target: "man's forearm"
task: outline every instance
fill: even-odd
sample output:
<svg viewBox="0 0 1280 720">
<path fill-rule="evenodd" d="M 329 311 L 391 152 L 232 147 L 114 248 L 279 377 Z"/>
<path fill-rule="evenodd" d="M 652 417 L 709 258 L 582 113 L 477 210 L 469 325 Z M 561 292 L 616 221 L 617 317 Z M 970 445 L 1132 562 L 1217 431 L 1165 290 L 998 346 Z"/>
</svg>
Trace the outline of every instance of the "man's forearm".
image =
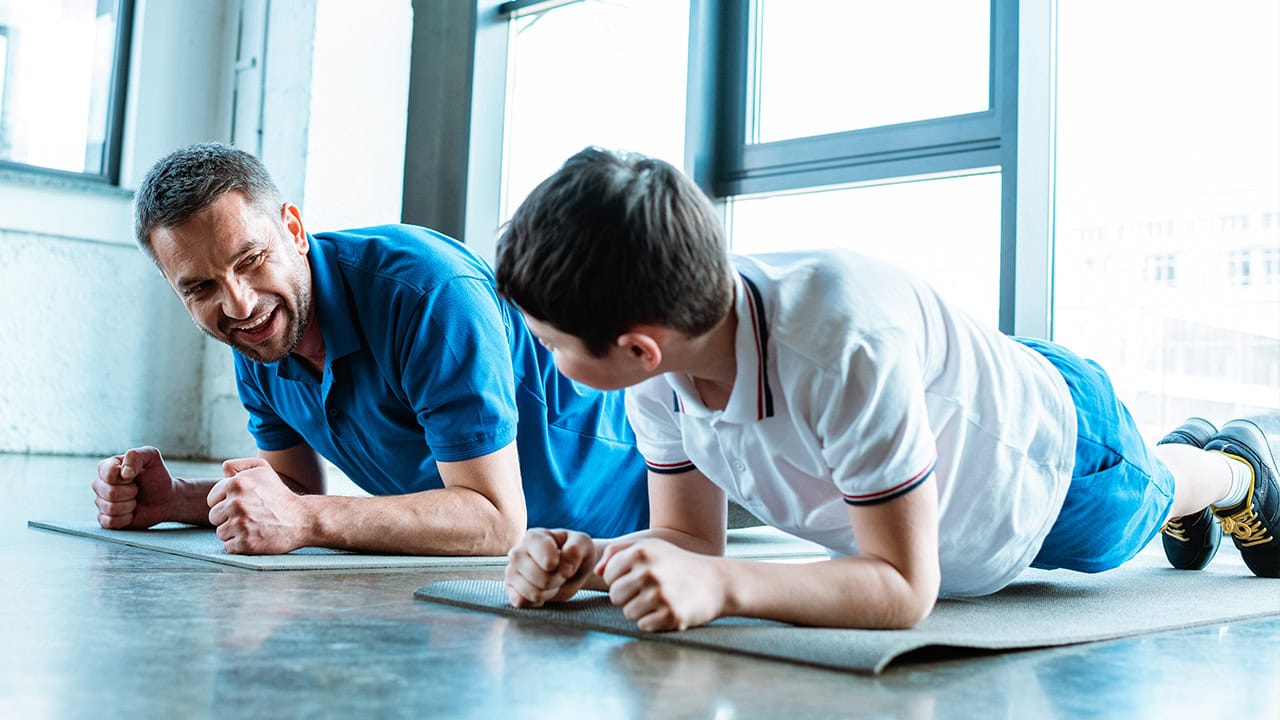
<svg viewBox="0 0 1280 720">
<path fill-rule="evenodd" d="M 306 496 L 301 499 L 307 504 L 312 522 L 307 531 L 309 545 L 357 551 L 423 555 L 503 555 L 516 543 L 525 529 L 523 518 L 515 519 L 503 514 L 482 494 L 463 488 L 444 488 L 405 495 L 380 497 Z"/>
<path fill-rule="evenodd" d="M 188 480 L 175 477 L 175 493 L 169 506 L 168 520 L 199 526 L 211 526 L 207 497 L 211 489 L 218 479 L 200 479 Z"/>
</svg>

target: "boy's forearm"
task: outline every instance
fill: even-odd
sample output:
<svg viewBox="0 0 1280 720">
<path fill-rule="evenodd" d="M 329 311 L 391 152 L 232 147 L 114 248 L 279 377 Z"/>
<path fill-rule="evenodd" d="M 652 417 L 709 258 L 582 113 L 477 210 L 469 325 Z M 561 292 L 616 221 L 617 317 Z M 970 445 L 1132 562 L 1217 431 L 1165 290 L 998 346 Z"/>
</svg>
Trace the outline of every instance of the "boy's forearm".
<svg viewBox="0 0 1280 720">
<path fill-rule="evenodd" d="M 877 629 L 899 629 L 913 626 L 929 614 L 937 599 L 937 584 L 923 581 L 914 585 L 889 563 L 870 557 L 848 557 L 810 563 L 783 563 L 722 559 L 717 564 L 725 592 L 723 616 L 744 616 L 775 620 L 799 625 Z"/>
</svg>

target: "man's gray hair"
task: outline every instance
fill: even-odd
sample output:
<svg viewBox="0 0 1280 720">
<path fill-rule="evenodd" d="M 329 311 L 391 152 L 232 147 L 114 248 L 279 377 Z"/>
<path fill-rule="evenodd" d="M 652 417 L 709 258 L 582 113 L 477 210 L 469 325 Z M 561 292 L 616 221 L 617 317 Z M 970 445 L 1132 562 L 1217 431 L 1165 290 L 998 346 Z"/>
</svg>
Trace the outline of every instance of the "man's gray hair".
<svg viewBox="0 0 1280 720">
<path fill-rule="evenodd" d="M 135 195 L 135 231 L 138 244 L 154 260 L 155 256 L 149 235 L 157 228 L 177 226 L 210 206 L 226 193 L 232 191 L 241 191 L 250 202 L 269 211 L 279 209 L 281 202 L 279 190 L 261 162 L 251 154 L 221 143 L 202 143 L 179 149 L 158 162 L 148 171 Z"/>
</svg>

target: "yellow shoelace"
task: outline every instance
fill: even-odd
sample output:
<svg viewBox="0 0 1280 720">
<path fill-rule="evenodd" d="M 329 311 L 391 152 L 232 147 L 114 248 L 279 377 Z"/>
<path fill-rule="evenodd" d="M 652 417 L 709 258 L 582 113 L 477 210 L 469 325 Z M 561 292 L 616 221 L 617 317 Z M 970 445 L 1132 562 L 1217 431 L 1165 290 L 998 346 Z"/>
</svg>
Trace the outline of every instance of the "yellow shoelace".
<svg viewBox="0 0 1280 720">
<path fill-rule="evenodd" d="M 1243 506 L 1239 511 L 1231 515 L 1219 515 L 1217 506 L 1213 508 L 1214 514 L 1218 516 L 1221 522 L 1224 534 L 1232 535 L 1238 539 L 1240 547 L 1251 547 L 1269 542 L 1271 539 L 1266 530 L 1261 527 L 1261 521 L 1253 507 L 1252 499 L 1256 477 L 1252 477 L 1250 482 Z M 1223 455 L 1248 465 L 1252 474 L 1252 465 L 1243 457 L 1234 453 L 1221 451 Z"/>
<path fill-rule="evenodd" d="M 1179 518 L 1175 518 L 1167 521 L 1162 529 L 1162 532 L 1174 539 L 1181 542 L 1189 542 Z"/>
<path fill-rule="evenodd" d="M 1232 535 L 1239 540 L 1242 547 L 1250 547 L 1266 543 L 1271 539 L 1265 529 L 1261 527 L 1261 521 L 1250 503 L 1244 508 L 1231 516 L 1220 516 L 1224 533 Z"/>
</svg>

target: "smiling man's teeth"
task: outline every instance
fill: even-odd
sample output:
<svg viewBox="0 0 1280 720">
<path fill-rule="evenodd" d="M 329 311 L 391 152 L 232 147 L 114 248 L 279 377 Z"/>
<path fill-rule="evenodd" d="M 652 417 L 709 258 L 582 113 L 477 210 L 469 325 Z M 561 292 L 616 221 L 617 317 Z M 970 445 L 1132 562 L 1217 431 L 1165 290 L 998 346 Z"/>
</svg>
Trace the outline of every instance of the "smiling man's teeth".
<svg viewBox="0 0 1280 720">
<path fill-rule="evenodd" d="M 266 323 L 271 317 L 271 313 L 266 313 L 259 321 L 252 325 L 236 326 L 234 329 L 245 332 L 255 332 L 260 330 L 264 327 Z"/>
</svg>

